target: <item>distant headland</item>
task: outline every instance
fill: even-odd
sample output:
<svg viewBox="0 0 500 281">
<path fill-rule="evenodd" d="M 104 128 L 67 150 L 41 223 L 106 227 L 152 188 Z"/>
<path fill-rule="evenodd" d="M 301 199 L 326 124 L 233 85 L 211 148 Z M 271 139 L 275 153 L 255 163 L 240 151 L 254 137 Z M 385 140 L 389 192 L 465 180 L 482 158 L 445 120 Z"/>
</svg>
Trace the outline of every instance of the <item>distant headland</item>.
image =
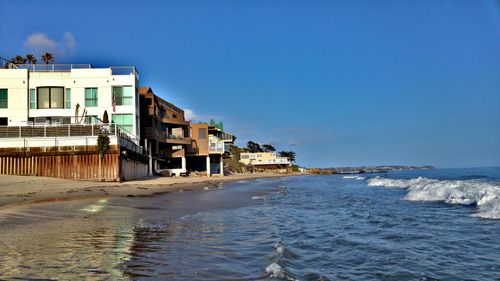
<svg viewBox="0 0 500 281">
<path fill-rule="evenodd" d="M 313 168 L 308 170 L 309 173 L 316 174 L 353 174 L 374 173 L 382 173 L 390 171 L 403 170 L 423 170 L 434 169 L 434 167 L 429 165 L 423 166 L 412 166 L 390 165 L 385 166 L 371 166 L 349 167 L 340 167 L 318 168 Z"/>
</svg>

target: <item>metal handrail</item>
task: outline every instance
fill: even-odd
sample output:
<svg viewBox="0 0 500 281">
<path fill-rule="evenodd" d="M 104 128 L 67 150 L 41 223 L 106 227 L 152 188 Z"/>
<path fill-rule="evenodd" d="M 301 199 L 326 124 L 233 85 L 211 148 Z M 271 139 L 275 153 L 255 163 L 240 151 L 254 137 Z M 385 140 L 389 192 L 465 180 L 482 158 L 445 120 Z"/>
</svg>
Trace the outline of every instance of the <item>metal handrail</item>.
<svg viewBox="0 0 500 281">
<path fill-rule="evenodd" d="M 21 69 L 26 69 L 35 72 L 55 72 L 70 71 L 74 69 L 94 69 L 94 67 L 90 64 L 13 64 L 16 68 Z M 104 68 L 110 68 L 112 75 L 134 75 L 138 76 L 139 74 L 138 70 L 133 66 L 112 66 L 108 67 L 101 67 Z M 95 68 L 96 69 L 100 68 Z"/>
</svg>

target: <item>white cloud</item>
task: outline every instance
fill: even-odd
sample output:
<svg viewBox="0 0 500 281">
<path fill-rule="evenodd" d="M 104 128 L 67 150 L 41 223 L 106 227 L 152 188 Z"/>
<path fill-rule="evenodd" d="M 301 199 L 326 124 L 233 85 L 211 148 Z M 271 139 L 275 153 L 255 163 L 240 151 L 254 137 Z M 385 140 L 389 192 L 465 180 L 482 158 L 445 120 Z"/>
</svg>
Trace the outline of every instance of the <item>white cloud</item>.
<svg viewBox="0 0 500 281">
<path fill-rule="evenodd" d="M 288 142 L 288 146 L 295 146 L 299 145 L 299 142 L 294 140 L 292 140 Z"/>
<path fill-rule="evenodd" d="M 25 39 L 24 43 L 24 47 L 30 52 L 40 57 L 43 53 L 48 52 L 53 54 L 57 57 L 64 56 L 67 54 L 74 54 L 76 50 L 76 40 L 72 33 L 65 31 L 62 38 L 60 42 L 49 37 L 45 33 L 37 32 L 31 34 Z"/>
<path fill-rule="evenodd" d="M 76 40 L 72 33 L 68 32 L 65 32 L 62 41 L 62 45 L 72 54 L 74 54 L 76 50 Z"/>
<path fill-rule="evenodd" d="M 24 42 L 24 46 L 27 48 L 35 50 L 36 49 L 43 49 L 47 51 L 48 52 L 55 52 L 57 49 L 57 43 L 53 40 L 48 37 L 43 33 L 34 33 L 30 35 L 29 35 Z"/>
<path fill-rule="evenodd" d="M 194 113 L 193 110 L 189 109 L 184 109 L 184 114 L 185 120 L 193 120 L 198 118 L 197 114 Z"/>
</svg>

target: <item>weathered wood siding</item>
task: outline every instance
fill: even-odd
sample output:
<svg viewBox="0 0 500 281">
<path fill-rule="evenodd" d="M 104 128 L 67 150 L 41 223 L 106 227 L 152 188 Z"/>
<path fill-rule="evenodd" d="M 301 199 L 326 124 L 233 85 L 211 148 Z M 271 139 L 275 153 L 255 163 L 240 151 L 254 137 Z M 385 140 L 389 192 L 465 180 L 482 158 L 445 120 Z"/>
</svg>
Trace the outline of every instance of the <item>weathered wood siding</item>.
<svg viewBox="0 0 500 281">
<path fill-rule="evenodd" d="M 148 176 L 148 164 L 137 161 L 125 159 L 121 161 L 121 179 L 126 181 L 127 180 L 132 180 L 137 179 L 144 178 Z"/>
<path fill-rule="evenodd" d="M 120 180 L 119 169 L 120 160 L 118 154 L 114 153 L 107 153 L 101 163 L 102 171 L 102 175 L 99 174 L 99 154 L 82 154 L 60 155 L 35 155 L 26 157 L 18 156 L 0 156 L 0 174 L 13 175 L 39 176 L 78 180 L 97 180 L 101 179 L 109 181 L 113 181 Z"/>
</svg>

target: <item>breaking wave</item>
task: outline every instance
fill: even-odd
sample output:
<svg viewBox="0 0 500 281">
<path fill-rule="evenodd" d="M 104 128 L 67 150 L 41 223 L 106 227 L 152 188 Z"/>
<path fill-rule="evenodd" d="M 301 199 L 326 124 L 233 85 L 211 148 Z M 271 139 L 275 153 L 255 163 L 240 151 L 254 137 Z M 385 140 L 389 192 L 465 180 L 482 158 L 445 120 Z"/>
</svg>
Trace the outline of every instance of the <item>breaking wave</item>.
<svg viewBox="0 0 500 281">
<path fill-rule="evenodd" d="M 482 179 L 456 180 L 440 180 L 421 177 L 410 179 L 392 179 L 376 177 L 368 180 L 368 186 L 379 186 L 397 188 L 403 188 L 409 191 L 404 199 L 412 201 L 441 201 L 450 204 L 475 205 L 478 211 L 472 216 L 491 219 L 500 219 L 500 183 L 494 182 L 489 182 Z"/>
<path fill-rule="evenodd" d="M 265 272 L 265 277 L 282 280 L 293 281 L 298 281 L 298 280 L 294 278 L 281 266 L 278 263 L 274 262 L 270 264 L 270 265 L 266 267 Z"/>
<path fill-rule="evenodd" d="M 347 176 L 343 176 L 344 179 L 351 179 L 360 180 L 364 180 L 365 178 L 366 177 L 358 176 L 349 175 Z"/>
</svg>

